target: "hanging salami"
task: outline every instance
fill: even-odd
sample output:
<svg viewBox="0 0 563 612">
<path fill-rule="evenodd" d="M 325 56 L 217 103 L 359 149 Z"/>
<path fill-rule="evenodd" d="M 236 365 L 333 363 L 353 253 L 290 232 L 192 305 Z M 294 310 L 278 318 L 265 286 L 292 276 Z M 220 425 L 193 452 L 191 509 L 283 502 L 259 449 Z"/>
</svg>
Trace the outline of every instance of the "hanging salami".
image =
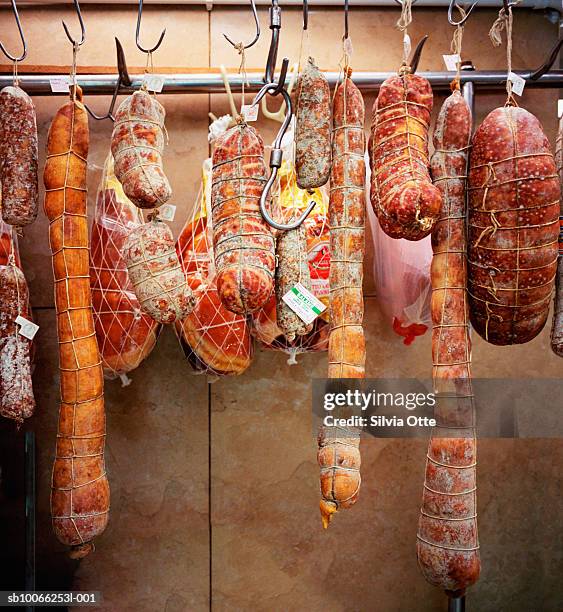
<svg viewBox="0 0 563 612">
<path fill-rule="evenodd" d="M 105 426 L 103 371 L 95 333 L 89 277 L 89 250 L 88 237 L 86 179 L 89 138 L 87 112 L 81 101 L 81 90 L 76 87 L 76 95 L 59 109 L 50 127 L 47 144 L 47 158 L 44 171 L 45 198 L 44 208 L 50 223 L 49 239 L 52 252 L 59 351 L 61 400 L 55 460 L 53 468 L 51 498 L 51 512 L 54 531 L 60 541 L 72 547 L 71 556 L 81 558 L 93 550 L 93 539 L 105 530 L 109 513 L 109 487 L 104 462 Z"/>
<path fill-rule="evenodd" d="M 365 166 L 364 103 L 361 93 L 352 81 L 348 70 L 343 81 L 337 88 L 333 104 L 333 143 L 329 211 L 330 241 L 330 331 L 328 353 L 328 378 L 363 378 L 365 371 L 365 342 L 362 324 L 363 316 L 363 271 L 365 212 Z M 357 500 L 361 483 L 360 470 L 359 431 L 344 428 L 322 427 L 318 437 L 321 493 L 320 509 L 324 528 L 328 527 L 333 514 L 341 509 L 351 507 Z"/>
<path fill-rule="evenodd" d="M 266 179 L 266 169 L 263 158 L 264 148 L 262 139 L 253 128 L 243 123 L 235 126 L 217 139 L 212 159 L 213 168 L 211 193 L 217 289 L 222 302 L 228 310 L 240 314 L 249 314 L 264 306 L 273 292 L 274 284 L 275 258 L 274 240 L 269 227 L 261 216 L 259 203 Z"/>
<path fill-rule="evenodd" d="M 433 430 L 428 448 L 422 501 L 417 536 L 417 557 L 422 573 L 428 582 L 449 592 L 460 593 L 478 580 L 480 569 L 479 547 L 477 528 L 475 412 L 470 373 L 471 350 L 466 286 L 467 282 L 466 249 L 466 185 L 468 154 L 471 135 L 471 110 L 457 88 L 445 101 L 440 111 L 434 132 L 434 152 L 431 162 L 432 176 L 442 195 L 442 208 L 432 235 L 433 256 L 431 269 L 432 297 L 431 301 L 433 376 L 437 402 L 435 417 L 438 424 Z"/>
<path fill-rule="evenodd" d="M 553 292 L 557 266 L 560 202 L 560 187 L 549 143 L 537 118 L 523 108 L 508 105 L 494 110 L 484 120 L 474 135 L 470 160 L 469 188 L 468 271 L 470 315 L 473 327 L 488 342 L 498 345 L 525 343 L 536 337 L 545 325 Z"/>
<path fill-rule="evenodd" d="M 38 211 L 38 152 L 35 108 L 31 99 L 22 89 L 16 86 L 8 86 L 0 91 L 0 177 L 2 209 L 2 217 L 5 222 L 16 227 L 22 227 L 31 223 L 36 219 Z"/>
<path fill-rule="evenodd" d="M 160 327 L 154 319 L 142 312 L 121 253 L 125 241 L 132 230 L 140 226 L 143 221 L 139 210 L 126 198 L 121 185 L 114 175 L 111 153 L 106 160 L 101 184 L 97 194 L 96 207 L 91 236 L 90 274 L 95 327 L 106 379 L 121 376 L 125 385 L 128 381 L 126 374 L 136 368 L 150 353 L 155 345 Z"/>
<path fill-rule="evenodd" d="M 441 201 L 440 191 L 432 184 L 429 172 L 428 149 L 428 131 L 433 102 L 432 90 L 429 82 L 422 77 L 406 72 L 389 78 L 382 84 L 374 104 L 371 132 L 370 157 L 371 173 L 371 202 L 382 229 L 393 238 L 404 238 L 410 240 L 420 240 L 431 232 L 440 213 Z"/>
</svg>

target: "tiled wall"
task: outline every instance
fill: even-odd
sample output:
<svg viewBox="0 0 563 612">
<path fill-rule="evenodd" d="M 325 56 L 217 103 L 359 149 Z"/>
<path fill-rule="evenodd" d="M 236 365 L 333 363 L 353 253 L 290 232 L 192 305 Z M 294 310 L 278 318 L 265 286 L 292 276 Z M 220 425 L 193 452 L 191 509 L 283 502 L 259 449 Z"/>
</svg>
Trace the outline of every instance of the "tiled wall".
<svg viewBox="0 0 563 612">
<path fill-rule="evenodd" d="M 323 533 L 318 514 L 318 480 L 310 412 L 310 380 L 326 372 L 326 355 L 306 355 L 290 368 L 285 355 L 258 351 L 252 368 L 240 378 L 208 383 L 202 376 L 192 376 L 171 330 L 164 331 L 152 356 L 132 375 L 133 383 L 124 389 L 117 380 L 106 385 L 108 423 L 107 460 L 112 492 L 110 524 L 95 553 L 79 563 L 70 562 L 50 531 L 48 516 L 49 479 L 55 439 L 58 396 L 57 350 L 46 220 L 42 214 L 20 243 L 39 330 L 35 378 L 38 414 L 27 426 L 35 428 L 39 453 L 38 587 L 103 590 L 105 610 L 207 610 L 211 583 L 214 610 L 409 611 L 444 609 L 444 595 L 424 582 L 416 567 L 415 538 L 426 450 L 424 441 L 368 439 L 363 445 L 363 486 L 356 508 L 337 516 L 329 531 Z M 561 588 L 561 443 L 554 440 L 487 440 L 479 446 L 479 513 L 483 566 L 482 579 L 468 597 L 468 610 L 557 610 L 563 607 Z M 147 5 L 144 14 L 142 38 L 149 44 L 166 25 L 167 33 L 155 65 L 183 67 L 238 66 L 240 58 L 220 34 L 225 31 L 234 39 L 248 39 L 253 27 L 249 9 L 161 7 Z M 201 163 L 208 154 L 207 113 L 223 114 L 228 108 L 223 95 L 163 96 L 170 140 L 164 159 L 178 209 L 173 226 L 176 235 L 189 214 L 198 191 Z M 429 336 L 422 337 L 408 348 L 395 336 L 379 310 L 371 277 L 372 252 L 366 261 L 366 327 L 369 376 L 428 377 L 431 364 Z M 352 64 L 357 70 L 393 70 L 401 60 L 401 40 L 394 27 L 397 9 L 351 9 L 350 30 L 354 45 Z M 495 348 L 475 337 L 474 370 L 477 376 L 520 377 L 561 377 L 563 363 L 550 353 L 547 330 L 526 346 Z M 83 6 L 88 39 L 78 55 L 81 65 L 115 65 L 114 35 L 121 39 L 130 67 L 145 63 L 134 44 L 135 6 L 109 8 Z M 72 54 L 59 21 L 64 18 L 74 32 L 76 21 L 70 7 L 20 9 L 28 39 L 30 64 L 69 64 Z M 521 69 L 538 66 L 557 36 L 557 28 L 540 13 L 518 9 L 515 18 L 514 68 Z M 323 69 L 336 70 L 341 55 L 342 11 L 310 8 L 308 49 Z M 431 35 L 422 57 L 421 69 L 442 69 L 441 53 L 448 53 L 451 34 L 445 10 L 417 8 L 410 36 L 416 42 L 425 32 Z M 478 9 L 467 23 L 463 52 L 481 69 L 503 69 L 504 51 L 492 48 L 487 33 L 496 12 Z M 91 122 L 90 212 L 109 145 L 110 122 Z M 552 140 L 556 123 L 556 91 L 527 91 L 521 103 L 539 116 Z M 301 38 L 301 12 L 284 8 L 280 52 L 296 62 Z M 63 98 L 37 97 L 42 164 L 47 128 Z M 266 9 L 260 8 L 263 37 L 247 54 L 247 66 L 263 67 L 269 41 Z M 477 120 L 505 100 L 501 93 L 477 96 Z M 0 39 L 11 48 L 17 43 L 9 13 L 0 11 Z M 279 126 L 262 120 L 257 125 L 268 143 Z M 107 108 L 108 97 L 90 97 L 87 101 L 97 113 Z"/>
</svg>

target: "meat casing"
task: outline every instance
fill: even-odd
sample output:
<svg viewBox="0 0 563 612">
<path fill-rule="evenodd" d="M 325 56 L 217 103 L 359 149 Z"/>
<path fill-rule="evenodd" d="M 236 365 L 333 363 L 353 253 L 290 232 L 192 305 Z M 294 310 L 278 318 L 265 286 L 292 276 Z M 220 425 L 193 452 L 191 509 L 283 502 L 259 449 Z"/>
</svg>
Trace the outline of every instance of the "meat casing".
<svg viewBox="0 0 563 612">
<path fill-rule="evenodd" d="M 55 303 L 59 344 L 61 401 L 55 459 L 52 478 L 51 511 L 54 531 L 60 541 L 73 547 L 71 555 L 76 558 L 86 556 L 93 548 L 93 538 L 101 534 L 107 525 L 109 509 L 109 489 L 104 460 L 105 426 L 103 371 L 94 328 L 89 277 L 89 246 L 88 242 L 86 177 L 89 142 L 87 115 L 78 90 L 76 101 L 71 100 L 59 109 L 50 127 L 47 144 L 47 157 L 44 173 L 45 197 L 44 208 L 50 222 L 49 235 L 52 254 L 55 289 Z"/>
<path fill-rule="evenodd" d="M 382 85 L 374 104 L 371 132 L 370 160 L 371 166 L 371 202 L 380 224 L 385 233 L 394 238 L 404 238 L 410 240 L 420 240 L 430 233 L 440 213 L 441 201 L 440 191 L 432 184 L 429 173 L 428 150 L 428 131 L 433 102 L 433 95 L 429 81 L 417 75 L 407 74 L 389 78 Z"/>
<path fill-rule="evenodd" d="M 126 195 L 136 206 L 146 209 L 158 207 L 165 203 L 172 195 L 170 184 L 163 170 L 162 154 L 164 147 L 164 128 L 165 110 L 155 97 L 150 95 L 147 91 L 141 90 L 135 92 L 123 101 L 116 114 L 111 143 L 111 149 L 115 162 L 115 174 L 122 185 Z"/>
<path fill-rule="evenodd" d="M 449 395 L 448 399 L 438 396 L 436 414 L 438 426 L 434 428 L 428 448 L 423 496 L 418 528 L 417 557 L 422 573 L 430 583 L 447 591 L 460 592 L 478 580 L 480 565 L 476 512 L 476 441 L 474 435 L 461 437 L 450 436 L 451 430 L 442 430 L 440 425 L 459 425 L 474 434 L 474 413 L 470 367 L 471 353 L 466 285 L 467 281 L 466 250 L 466 183 L 468 151 L 471 135 L 471 111 L 460 92 L 456 90 L 445 101 L 440 111 L 434 132 L 434 152 L 431 162 L 432 177 L 442 193 L 442 209 L 432 235 L 433 257 L 431 271 L 432 292 L 431 307 L 433 326 L 432 342 L 434 387 L 436 392 Z"/>
<path fill-rule="evenodd" d="M 560 197 L 559 181 L 549 143 L 537 118 L 523 108 L 509 106 L 495 109 L 487 116 L 474 135 L 470 160 L 469 186 L 468 271 L 469 300 L 471 324 L 487 342 L 498 345 L 525 343 L 535 337 L 542 329 L 547 319 L 557 267 Z"/>
<path fill-rule="evenodd" d="M 554 315 L 551 336 L 551 345 L 553 352 L 559 356 L 563 357 L 563 202 L 562 200 L 560 216 L 559 251 L 554 311 Z M 563 192 L 563 117 L 560 117 L 556 147 L 556 152 L 555 159 L 561 187 Z"/>
<path fill-rule="evenodd" d="M 170 324 L 182 319 L 192 311 L 195 305 L 193 294 L 181 267 L 171 230 L 167 224 L 155 218 L 148 223 L 139 226 L 131 231 L 124 243 L 122 253 L 129 275 L 142 310 L 161 323 Z"/>
<path fill-rule="evenodd" d="M 304 70 L 299 78 L 296 89 L 295 113 L 296 119 L 295 142 L 295 167 L 298 186 L 302 189 L 312 189 L 325 185 L 330 176 L 331 158 L 330 103 L 330 91 L 327 79 L 315 64 L 313 58 L 309 57 Z"/>
<path fill-rule="evenodd" d="M 36 118 L 35 110 L 32 100 L 23 90 L 16 86 L 8 86 L 0 91 L 0 181 L 2 188 L 2 217 L 5 222 L 16 227 L 26 226 L 36 219 L 38 211 L 38 152 Z"/>
<path fill-rule="evenodd" d="M 276 318 L 278 327 L 282 330 L 286 339 L 290 342 L 294 340 L 296 336 L 303 336 L 312 330 L 313 325 L 305 323 L 283 300 L 283 296 L 290 291 L 298 282 L 311 292 L 311 281 L 307 255 L 306 234 L 305 226 L 302 224 L 299 228 L 281 233 L 278 237 L 276 247 L 277 256 L 276 279 Z"/>
<path fill-rule="evenodd" d="M 263 158 L 264 148 L 262 139 L 253 128 L 244 123 L 233 127 L 217 140 L 212 159 L 212 186 L 211 190 L 213 237 L 217 275 L 216 282 L 220 298 L 227 309 L 238 314 L 248 314 L 264 306 L 274 289 L 275 255 L 274 239 L 268 226 L 262 217 L 259 208 L 259 200 L 266 181 L 266 169 Z"/>
<path fill-rule="evenodd" d="M 361 93 L 348 75 L 338 87 L 333 101 L 333 144 L 329 212 L 330 240 L 330 330 L 328 354 L 328 378 L 363 378 L 365 373 L 365 342 L 362 324 L 363 316 L 363 295 L 362 291 L 363 271 L 365 212 L 365 143 L 364 126 L 365 108 Z M 359 432 L 351 429 L 322 426 L 319 436 L 318 462 L 320 467 L 321 497 L 320 507 L 323 524 L 327 528 L 333 512 L 352 506 L 358 498 L 361 480 L 360 469 Z"/>
<path fill-rule="evenodd" d="M 97 195 L 96 208 L 91 235 L 90 274 L 95 326 L 105 377 L 114 378 L 132 371 L 149 355 L 155 345 L 160 327 L 149 315 L 142 313 L 121 253 L 124 242 L 131 231 L 142 224 L 141 212 L 124 196 L 121 186 L 113 174 L 113 161 L 110 155 L 106 161 L 103 184 Z"/>
<path fill-rule="evenodd" d="M 18 326 L 15 321 L 19 315 L 29 319 L 28 309 L 29 299 L 28 287 L 24 274 L 13 261 L 5 265 L 0 265 L 0 415 L 14 420 L 19 423 L 33 415 L 35 404 L 31 375 L 31 341 L 19 333 Z"/>
</svg>

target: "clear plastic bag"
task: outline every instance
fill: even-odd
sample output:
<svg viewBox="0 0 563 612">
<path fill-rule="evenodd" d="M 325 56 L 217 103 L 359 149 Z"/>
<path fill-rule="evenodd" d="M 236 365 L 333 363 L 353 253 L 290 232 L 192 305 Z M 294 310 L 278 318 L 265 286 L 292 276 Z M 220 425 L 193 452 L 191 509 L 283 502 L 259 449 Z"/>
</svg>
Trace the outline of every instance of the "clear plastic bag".
<svg viewBox="0 0 563 612">
<path fill-rule="evenodd" d="M 391 238 L 383 232 L 370 203 L 369 192 L 369 175 L 366 182 L 366 202 L 373 241 L 374 253 L 374 278 L 377 298 L 384 315 L 395 332 L 402 337 L 405 345 L 409 345 L 419 336 L 424 335 L 431 325 L 431 312 L 430 307 L 431 291 L 430 268 L 432 257 L 431 236 L 418 241 Z M 367 161 L 365 166 L 369 169 Z"/>
<path fill-rule="evenodd" d="M 105 377 L 112 379 L 120 376 L 124 387 L 132 381 L 125 375 L 137 367 L 150 353 L 154 348 L 161 326 L 149 316 L 143 313 L 134 292 L 125 263 L 121 255 L 121 249 L 129 233 L 143 222 L 141 211 L 127 199 L 119 182 L 114 175 L 112 155 L 108 154 L 97 196 L 95 213 L 91 236 L 90 272 L 94 321 Z"/>
<path fill-rule="evenodd" d="M 187 359 L 197 373 L 215 376 L 238 375 L 245 371 L 251 363 L 253 355 L 253 344 L 249 326 L 246 317 L 229 311 L 223 306 L 216 288 L 214 267 L 210 201 L 211 177 L 211 159 L 206 159 L 203 165 L 201 188 L 192 215 L 187 221 L 178 239 L 176 247 L 180 261 L 196 300 L 195 309 L 183 320 L 176 323 L 175 330 Z"/>
</svg>

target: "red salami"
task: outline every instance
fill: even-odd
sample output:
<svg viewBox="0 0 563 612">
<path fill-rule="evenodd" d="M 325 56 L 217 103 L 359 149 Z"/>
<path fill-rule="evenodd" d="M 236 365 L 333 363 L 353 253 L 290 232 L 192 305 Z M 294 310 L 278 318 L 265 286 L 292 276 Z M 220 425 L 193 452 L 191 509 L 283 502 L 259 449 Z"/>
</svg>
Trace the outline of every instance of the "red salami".
<svg viewBox="0 0 563 612">
<path fill-rule="evenodd" d="M 2 217 L 5 222 L 16 227 L 26 226 L 34 221 L 38 212 L 38 152 L 36 118 L 35 110 L 32 100 L 23 90 L 16 86 L 8 86 L 0 91 L 0 181 L 2 189 Z"/>
<path fill-rule="evenodd" d="M 474 135 L 470 163 L 469 186 L 469 295 L 471 322 L 476 331 L 488 342 L 499 345 L 525 343 L 535 337 L 545 325 L 553 292 L 557 263 L 560 203 L 560 187 L 549 143 L 537 118 L 523 108 L 507 106 L 491 111 Z"/>
<path fill-rule="evenodd" d="M 374 105 L 371 132 L 370 159 L 371 165 L 371 202 L 380 224 L 385 233 L 394 238 L 404 238 L 410 240 L 420 240 L 431 232 L 440 212 L 441 202 L 440 191 L 431 183 L 428 159 L 428 130 L 433 101 L 431 86 L 423 77 L 407 73 L 387 79 L 382 85 Z"/>
</svg>

